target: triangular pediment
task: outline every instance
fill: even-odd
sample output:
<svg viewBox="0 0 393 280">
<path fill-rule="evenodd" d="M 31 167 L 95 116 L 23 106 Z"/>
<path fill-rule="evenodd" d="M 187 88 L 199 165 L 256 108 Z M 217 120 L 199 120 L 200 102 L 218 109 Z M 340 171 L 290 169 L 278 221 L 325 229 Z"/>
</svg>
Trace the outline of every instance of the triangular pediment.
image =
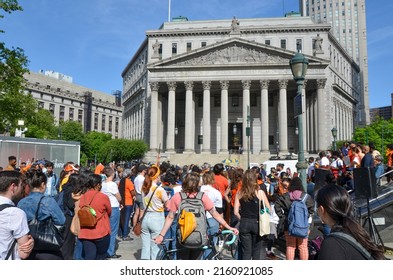
<svg viewBox="0 0 393 280">
<path fill-rule="evenodd" d="M 248 66 L 275 66 L 284 65 L 287 67 L 290 59 L 294 56 L 294 52 L 238 38 L 232 38 L 215 44 L 169 58 L 152 63 L 147 67 L 150 69 L 168 67 L 176 67 L 180 68 L 187 67 L 198 67 L 205 66 L 218 67 L 223 66 L 227 67 L 234 66 L 234 67 L 247 65 Z M 306 56 L 309 60 L 310 64 L 314 63 L 325 64 L 329 62 L 319 58 Z"/>
</svg>

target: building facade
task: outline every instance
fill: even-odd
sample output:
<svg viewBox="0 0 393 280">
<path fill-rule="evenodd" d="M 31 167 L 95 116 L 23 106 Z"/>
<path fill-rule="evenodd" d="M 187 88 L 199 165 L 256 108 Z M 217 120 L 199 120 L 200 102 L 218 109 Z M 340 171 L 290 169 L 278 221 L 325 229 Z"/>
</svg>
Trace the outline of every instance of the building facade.
<svg viewBox="0 0 393 280">
<path fill-rule="evenodd" d="M 298 151 L 297 121 L 294 110 L 294 98 L 298 92 L 288 63 L 298 49 L 310 60 L 302 95 L 303 141 L 306 152 L 315 153 L 328 148 L 333 140 L 330 130 L 335 126 L 338 130 L 338 140 L 351 138 L 354 128 L 358 123 L 358 105 L 360 101 L 360 70 L 358 65 L 338 42 L 330 31 L 330 25 L 314 23 L 311 19 L 304 17 L 281 18 L 226 20 L 164 22 L 160 29 L 147 31 L 145 39 L 122 73 L 123 81 L 123 93 L 122 100 L 124 107 L 123 122 L 124 138 L 145 140 L 150 146 L 150 156 L 161 150 L 171 161 L 194 162 L 212 160 L 217 161 L 239 151 L 251 154 L 252 160 L 260 162 L 277 153 L 281 155 Z M 334 61 L 333 52 L 340 58 Z"/>
<path fill-rule="evenodd" d="M 341 45 L 355 61 L 359 65 L 361 78 L 362 90 L 360 97 L 360 103 L 358 104 L 359 118 L 359 124 L 362 125 L 370 124 L 368 82 L 368 64 L 367 43 L 366 20 L 366 9 L 365 0 L 300 0 L 301 11 L 304 16 L 309 16 L 317 23 L 327 23 L 332 27 L 331 32 Z M 334 58 L 337 55 L 333 54 Z M 339 59 L 337 56 L 335 59 Z"/>
<path fill-rule="evenodd" d="M 114 138 L 122 138 L 122 108 L 120 100 L 116 100 L 116 96 L 107 94 L 72 83 L 72 78 L 53 71 L 41 71 L 37 73 L 32 72 L 25 74 L 26 83 L 25 92 L 32 95 L 38 102 L 39 107 L 50 111 L 54 117 L 57 124 L 62 121 L 77 121 L 81 123 L 85 132 L 94 131 L 112 134 Z"/>
</svg>

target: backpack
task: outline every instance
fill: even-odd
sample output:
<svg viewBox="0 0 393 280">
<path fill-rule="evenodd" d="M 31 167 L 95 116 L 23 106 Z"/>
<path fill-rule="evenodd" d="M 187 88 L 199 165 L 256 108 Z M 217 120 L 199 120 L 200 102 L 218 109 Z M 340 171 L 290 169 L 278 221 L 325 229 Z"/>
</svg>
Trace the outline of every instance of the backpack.
<svg viewBox="0 0 393 280">
<path fill-rule="evenodd" d="M 309 256 L 309 260 L 313 260 L 317 258 L 316 257 L 318 253 L 320 250 L 322 243 L 324 239 L 322 236 L 316 236 L 314 239 L 310 240 L 308 240 L 308 246 Z"/>
<path fill-rule="evenodd" d="M 97 223 L 96 212 L 94 208 L 90 206 L 95 196 L 98 192 L 96 192 L 92 198 L 89 204 L 86 204 L 80 207 L 79 211 L 78 209 L 78 214 L 80 226 L 82 228 L 93 228 L 95 227 Z M 86 199 L 85 197 L 84 195 L 84 199 Z"/>
<path fill-rule="evenodd" d="M 179 207 L 178 224 L 177 233 L 178 241 L 183 247 L 190 248 L 200 248 L 208 244 L 207 225 L 206 214 L 202 199 L 204 192 L 198 192 L 195 198 L 191 198 L 184 193 L 180 192 L 181 199 Z"/>
<path fill-rule="evenodd" d="M 308 236 L 309 226 L 308 220 L 309 218 L 309 214 L 308 209 L 305 203 L 308 195 L 306 194 L 305 194 L 302 200 L 294 200 L 291 205 L 290 208 L 288 216 L 288 223 L 289 227 L 288 229 L 289 235 L 301 238 L 305 238 Z"/>
</svg>

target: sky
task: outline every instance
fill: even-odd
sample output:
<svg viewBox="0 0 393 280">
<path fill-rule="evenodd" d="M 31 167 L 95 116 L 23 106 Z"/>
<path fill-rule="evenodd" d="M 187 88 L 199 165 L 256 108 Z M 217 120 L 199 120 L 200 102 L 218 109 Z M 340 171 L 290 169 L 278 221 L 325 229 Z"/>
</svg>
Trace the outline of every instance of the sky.
<svg viewBox="0 0 393 280">
<path fill-rule="evenodd" d="M 158 29 L 164 21 L 168 21 L 168 0 L 18 0 L 24 11 L 5 15 L 0 21 L 0 28 L 6 32 L 0 34 L 0 41 L 5 42 L 7 47 L 21 47 L 29 59 L 29 68 L 33 73 L 42 70 L 52 70 L 73 77 L 73 83 L 110 94 L 115 90 L 122 90 L 122 72 L 144 39 L 146 30 Z M 393 76 L 389 67 L 393 67 L 393 21 L 389 18 L 393 7 L 393 0 L 366 0 L 369 77 L 369 98 L 370 108 L 391 106 L 390 94 L 393 93 Z M 281 17 L 286 12 L 299 10 L 298 0 L 171 0 L 170 17 L 185 16 L 190 20 L 230 19 L 234 16 L 240 20 L 244 18 L 254 18 Z"/>
</svg>

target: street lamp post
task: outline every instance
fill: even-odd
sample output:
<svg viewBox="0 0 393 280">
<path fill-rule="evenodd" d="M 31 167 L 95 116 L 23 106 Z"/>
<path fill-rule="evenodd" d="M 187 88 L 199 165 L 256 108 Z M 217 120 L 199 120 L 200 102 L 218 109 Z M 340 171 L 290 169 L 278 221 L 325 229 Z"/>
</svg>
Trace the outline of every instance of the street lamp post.
<svg viewBox="0 0 393 280">
<path fill-rule="evenodd" d="M 247 165 L 248 163 L 247 168 L 248 170 L 250 167 L 250 109 L 248 105 L 247 107 L 247 125 L 246 129 L 247 143 Z"/>
<path fill-rule="evenodd" d="M 335 127 L 334 126 L 331 130 L 331 131 L 333 138 L 333 150 L 336 151 L 337 149 L 336 142 L 337 132 L 337 128 Z"/>
<path fill-rule="evenodd" d="M 304 156 L 303 137 L 303 122 L 302 113 L 303 115 L 302 106 L 302 89 L 308 66 L 309 62 L 300 51 L 300 48 L 296 54 L 289 62 L 294 79 L 297 85 L 297 94 L 294 99 L 295 103 L 295 116 L 298 120 L 298 141 L 299 145 L 298 158 L 298 162 L 296 165 L 297 170 L 303 186 L 304 190 L 307 191 L 306 170 L 308 166 Z"/>
</svg>

